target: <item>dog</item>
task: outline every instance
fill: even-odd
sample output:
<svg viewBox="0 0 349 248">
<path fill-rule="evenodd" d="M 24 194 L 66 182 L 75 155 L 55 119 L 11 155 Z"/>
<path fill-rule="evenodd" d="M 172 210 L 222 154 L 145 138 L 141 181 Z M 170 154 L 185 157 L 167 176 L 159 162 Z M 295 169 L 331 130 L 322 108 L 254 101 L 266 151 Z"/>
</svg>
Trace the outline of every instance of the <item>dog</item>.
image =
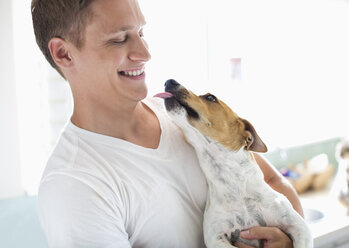
<svg viewBox="0 0 349 248">
<path fill-rule="evenodd" d="M 208 94 L 197 96 L 171 78 L 165 82 L 165 92 L 154 96 L 163 98 L 168 115 L 183 132 L 186 139 L 194 148 L 197 154 L 201 168 L 206 177 L 208 185 L 208 193 L 203 222 L 204 241 L 208 248 L 226 248 L 235 247 L 234 243 L 239 242 L 254 247 L 263 247 L 263 240 L 249 240 L 240 238 L 240 232 L 254 226 L 269 226 L 278 227 L 292 239 L 295 248 L 313 248 L 313 242 L 309 228 L 303 219 L 292 207 L 286 197 L 275 191 L 265 183 L 263 174 L 253 157 L 252 152 L 266 152 L 267 148 L 251 124 L 234 113 L 227 105 L 212 94 Z"/>
</svg>

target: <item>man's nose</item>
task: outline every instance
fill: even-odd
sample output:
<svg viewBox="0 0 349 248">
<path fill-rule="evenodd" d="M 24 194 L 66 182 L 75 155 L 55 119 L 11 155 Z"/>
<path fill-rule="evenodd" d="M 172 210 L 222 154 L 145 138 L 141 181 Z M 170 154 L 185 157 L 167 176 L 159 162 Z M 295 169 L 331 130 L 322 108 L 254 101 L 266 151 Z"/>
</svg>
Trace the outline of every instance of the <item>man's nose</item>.
<svg viewBox="0 0 349 248">
<path fill-rule="evenodd" d="M 140 37 L 139 37 L 133 46 L 132 50 L 129 54 L 129 58 L 132 60 L 137 61 L 143 61 L 145 62 L 150 60 L 151 59 L 151 55 L 149 52 L 147 43 Z"/>
</svg>

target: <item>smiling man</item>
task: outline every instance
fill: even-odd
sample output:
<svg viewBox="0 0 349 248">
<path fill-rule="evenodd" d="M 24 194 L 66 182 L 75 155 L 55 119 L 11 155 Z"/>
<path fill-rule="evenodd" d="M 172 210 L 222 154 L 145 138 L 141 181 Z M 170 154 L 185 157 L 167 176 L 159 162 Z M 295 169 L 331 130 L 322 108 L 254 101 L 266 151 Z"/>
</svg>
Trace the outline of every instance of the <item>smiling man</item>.
<svg viewBox="0 0 349 248">
<path fill-rule="evenodd" d="M 50 247 L 143 247 L 191 247 L 204 247 L 202 229 L 203 213 L 205 206 L 207 186 L 195 153 L 192 147 L 186 143 L 181 132 L 169 119 L 164 110 L 162 101 L 157 99 L 145 99 L 147 95 L 145 67 L 150 58 L 147 44 L 143 36 L 144 18 L 136 0 L 32 0 L 33 24 L 37 43 L 48 61 L 68 82 L 71 88 L 74 101 L 74 109 L 71 119 L 67 124 L 49 159 L 40 184 L 39 193 L 39 217 Z M 293 190 L 282 179 L 272 167 L 261 158 L 257 158 L 268 182 L 289 197 L 295 208 L 301 211 L 298 199 Z M 250 239 L 258 234 L 260 238 L 290 246 L 290 241 L 284 233 L 275 229 L 250 229 Z"/>
</svg>

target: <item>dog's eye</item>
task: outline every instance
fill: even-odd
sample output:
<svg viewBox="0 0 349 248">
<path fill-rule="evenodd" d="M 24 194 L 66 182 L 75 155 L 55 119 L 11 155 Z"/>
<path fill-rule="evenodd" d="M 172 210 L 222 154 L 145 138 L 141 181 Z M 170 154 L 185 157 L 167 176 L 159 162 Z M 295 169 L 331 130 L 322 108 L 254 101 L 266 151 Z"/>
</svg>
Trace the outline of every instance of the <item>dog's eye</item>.
<svg viewBox="0 0 349 248">
<path fill-rule="evenodd" d="M 212 102 L 217 102 L 217 98 L 213 95 L 211 94 L 209 94 L 205 96 L 205 99 Z"/>
</svg>

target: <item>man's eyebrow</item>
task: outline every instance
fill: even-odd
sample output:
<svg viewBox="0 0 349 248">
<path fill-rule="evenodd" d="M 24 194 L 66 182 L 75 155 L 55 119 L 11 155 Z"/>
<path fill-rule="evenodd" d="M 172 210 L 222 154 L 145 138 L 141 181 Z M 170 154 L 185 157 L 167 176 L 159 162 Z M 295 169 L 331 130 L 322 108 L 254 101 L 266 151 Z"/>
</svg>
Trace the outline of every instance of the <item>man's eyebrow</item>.
<svg viewBox="0 0 349 248">
<path fill-rule="evenodd" d="M 118 28 L 112 31 L 115 33 L 126 31 L 130 30 L 134 28 L 133 26 L 124 26 L 120 28 Z"/>
<path fill-rule="evenodd" d="M 115 28 L 117 29 L 112 30 L 109 32 L 107 33 L 111 34 L 115 34 L 121 32 L 123 32 L 134 29 L 137 26 L 133 26 L 129 25 L 130 26 L 126 26 Z M 145 24 L 144 22 L 144 24 L 140 26 L 140 30 L 144 28 Z"/>
</svg>

